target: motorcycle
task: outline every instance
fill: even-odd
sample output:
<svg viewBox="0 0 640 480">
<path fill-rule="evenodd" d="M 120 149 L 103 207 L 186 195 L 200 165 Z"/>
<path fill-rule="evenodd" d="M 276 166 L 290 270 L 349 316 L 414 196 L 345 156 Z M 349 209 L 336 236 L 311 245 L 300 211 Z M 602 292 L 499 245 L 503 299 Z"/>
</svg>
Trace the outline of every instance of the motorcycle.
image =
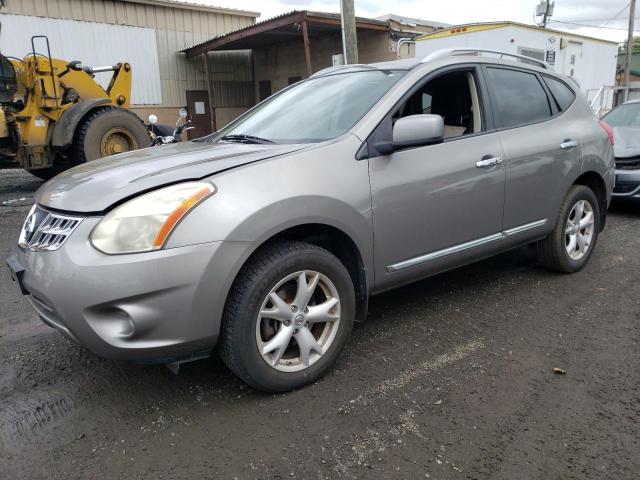
<svg viewBox="0 0 640 480">
<path fill-rule="evenodd" d="M 171 134 L 171 127 L 166 125 L 157 125 L 158 117 L 154 114 L 149 115 L 148 119 L 149 123 L 149 129 L 152 140 L 151 142 L 151 146 L 159 146 L 174 143 L 182 142 L 181 134 L 193 128 L 191 118 L 187 119 L 188 113 L 184 107 L 179 110 L 179 117 L 176 123 L 176 127 Z M 185 122 L 181 125 L 179 125 L 181 120 Z"/>
</svg>

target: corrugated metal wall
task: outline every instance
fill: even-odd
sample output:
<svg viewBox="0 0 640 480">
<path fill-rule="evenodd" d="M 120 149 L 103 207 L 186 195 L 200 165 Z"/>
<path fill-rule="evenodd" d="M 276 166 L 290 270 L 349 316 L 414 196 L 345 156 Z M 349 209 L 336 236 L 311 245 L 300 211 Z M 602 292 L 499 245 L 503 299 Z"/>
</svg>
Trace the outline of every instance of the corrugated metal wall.
<svg viewBox="0 0 640 480">
<path fill-rule="evenodd" d="M 212 10 L 196 6 L 187 8 L 177 5 L 169 7 L 160 2 L 136 0 L 11 0 L 2 13 L 67 19 L 151 28 L 155 28 L 162 102 L 162 107 L 174 107 L 186 105 L 185 90 L 206 90 L 206 75 L 202 57 L 188 62 L 183 54 L 176 53 L 187 47 L 200 43 L 213 37 L 255 23 L 255 18 L 245 12 L 229 10 Z M 234 69 L 240 77 L 231 79 L 227 73 L 223 80 L 213 74 L 213 84 L 222 81 L 227 83 L 218 85 L 216 97 L 221 103 L 215 102 L 217 106 L 229 106 L 241 101 L 249 94 L 242 84 L 247 81 L 246 74 L 251 72 L 250 63 L 246 53 L 240 53 L 238 61 L 243 67 Z M 135 48 L 144 49 L 144 45 L 128 45 L 131 53 Z M 111 38 L 104 38 L 102 43 L 109 47 Z M 132 61 L 135 81 L 136 65 Z M 213 72 L 214 61 L 210 63 Z M 236 80 L 242 83 L 234 86 Z M 225 53 L 229 57 L 235 54 Z M 31 31 L 33 35 L 39 32 Z"/>
<path fill-rule="evenodd" d="M 147 105 L 162 104 L 160 73 L 158 66 L 158 54 L 156 44 L 156 31 L 151 28 L 134 27 L 130 26 L 19 15 L 10 15 L 0 14 L 2 25 L 2 34 L 0 38 L 0 50 L 5 55 L 21 58 L 32 51 L 31 36 L 35 33 L 48 36 L 52 57 L 68 60 L 81 60 L 86 66 L 105 66 L 127 61 L 133 65 L 133 80 L 131 102 L 138 105 Z M 112 72 L 96 74 L 96 80 L 106 89 L 112 76 Z M 47 55 L 46 42 L 42 39 L 37 39 L 35 46 L 36 52 Z M 145 45 L 145 49 L 132 49 L 130 45 Z M 105 48 L 105 39 L 109 39 L 108 48 Z"/>
<path fill-rule="evenodd" d="M 252 65 L 252 55 L 250 51 L 244 51 L 242 52 L 213 52 L 209 53 L 209 66 L 211 74 L 213 91 L 214 103 L 217 107 L 247 107 L 252 106 L 256 103 L 255 100 Z"/>
</svg>

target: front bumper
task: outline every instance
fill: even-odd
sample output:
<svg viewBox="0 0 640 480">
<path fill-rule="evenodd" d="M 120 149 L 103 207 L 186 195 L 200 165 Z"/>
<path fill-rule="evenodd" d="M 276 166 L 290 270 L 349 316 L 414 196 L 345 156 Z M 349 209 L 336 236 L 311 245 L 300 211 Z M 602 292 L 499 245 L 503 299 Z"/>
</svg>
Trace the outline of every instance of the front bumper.
<svg viewBox="0 0 640 480">
<path fill-rule="evenodd" d="M 100 218 L 86 218 L 58 250 L 38 252 L 19 250 L 13 255 L 13 264 L 21 266 L 20 283 L 41 319 L 76 342 L 85 346 L 102 357 L 142 361 L 170 361 L 211 350 L 216 344 L 222 312 L 230 283 L 229 275 L 242 255 L 245 246 L 234 242 L 214 242 L 138 254 L 116 255 L 103 255 L 90 245 L 88 237 Z"/>
<path fill-rule="evenodd" d="M 616 168 L 615 173 L 616 178 L 615 185 L 612 196 L 618 199 L 628 198 L 631 199 L 640 199 L 640 169 L 624 169 Z"/>
</svg>

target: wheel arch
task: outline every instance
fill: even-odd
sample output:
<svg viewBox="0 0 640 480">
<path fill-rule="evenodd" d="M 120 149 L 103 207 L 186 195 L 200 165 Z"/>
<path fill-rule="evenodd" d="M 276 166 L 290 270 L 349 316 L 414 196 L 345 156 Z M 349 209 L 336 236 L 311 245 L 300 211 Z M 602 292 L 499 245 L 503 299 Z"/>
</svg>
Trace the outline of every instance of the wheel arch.
<svg viewBox="0 0 640 480">
<path fill-rule="evenodd" d="M 107 98 L 101 98 L 97 99 L 81 100 L 68 109 L 63 112 L 59 120 L 55 123 L 52 134 L 51 143 L 52 147 L 64 148 L 68 147 L 72 144 L 76 129 L 84 117 L 93 110 L 103 106 L 107 106 L 111 104 L 111 100 Z"/>
<path fill-rule="evenodd" d="M 607 208 L 608 208 L 606 183 L 600 174 L 595 171 L 588 171 L 583 173 L 574 181 L 573 185 L 582 185 L 591 189 L 597 197 L 600 211 L 600 231 L 603 231 L 606 222 Z"/>
<path fill-rule="evenodd" d="M 370 280 L 362 254 L 355 241 L 341 229 L 325 223 L 304 223 L 288 227 L 272 235 L 257 245 L 244 261 L 236 275 L 237 276 L 250 259 L 259 254 L 264 248 L 281 241 L 299 241 L 315 245 L 325 249 L 334 255 L 343 263 L 351 278 L 356 296 L 356 321 L 363 321 L 367 316 Z"/>
</svg>

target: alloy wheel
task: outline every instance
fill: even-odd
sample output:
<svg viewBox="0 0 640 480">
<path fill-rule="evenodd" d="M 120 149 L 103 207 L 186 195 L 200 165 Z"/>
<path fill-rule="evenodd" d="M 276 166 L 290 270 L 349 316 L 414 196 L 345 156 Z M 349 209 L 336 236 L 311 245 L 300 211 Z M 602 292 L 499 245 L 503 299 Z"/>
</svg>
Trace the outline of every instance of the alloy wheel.
<svg viewBox="0 0 640 480">
<path fill-rule="evenodd" d="M 291 372 L 303 370 L 314 364 L 328 351 L 335 339 L 340 321 L 340 299 L 337 289 L 331 280 L 321 273 L 310 269 L 293 273 L 280 280 L 268 293 L 262 303 L 256 324 L 256 340 L 259 351 L 264 361 L 278 371 Z"/>
<path fill-rule="evenodd" d="M 589 201 L 585 200 L 579 200 L 572 208 L 567 219 L 565 227 L 565 245 L 566 251 L 570 258 L 575 261 L 581 260 L 588 252 L 594 236 L 595 218 L 593 207 Z"/>
</svg>

